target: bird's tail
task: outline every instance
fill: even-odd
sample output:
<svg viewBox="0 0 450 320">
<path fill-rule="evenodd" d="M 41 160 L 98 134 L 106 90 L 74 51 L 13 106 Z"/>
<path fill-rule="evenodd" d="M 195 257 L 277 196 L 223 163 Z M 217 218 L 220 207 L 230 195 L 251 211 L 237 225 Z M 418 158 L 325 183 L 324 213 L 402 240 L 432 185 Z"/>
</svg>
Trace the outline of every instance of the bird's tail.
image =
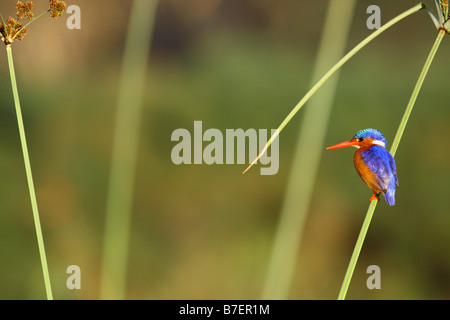
<svg viewBox="0 0 450 320">
<path fill-rule="evenodd" d="M 394 206 L 395 204 L 395 188 L 389 188 L 387 192 L 384 195 L 386 201 L 390 206 Z"/>
</svg>

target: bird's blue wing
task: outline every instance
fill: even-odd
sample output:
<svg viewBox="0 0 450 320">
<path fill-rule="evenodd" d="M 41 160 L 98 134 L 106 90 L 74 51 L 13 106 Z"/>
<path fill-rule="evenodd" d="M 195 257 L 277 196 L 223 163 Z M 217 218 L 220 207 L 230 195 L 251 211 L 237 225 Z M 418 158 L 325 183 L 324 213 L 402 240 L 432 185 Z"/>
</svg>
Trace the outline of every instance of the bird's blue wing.
<svg viewBox="0 0 450 320">
<path fill-rule="evenodd" d="M 379 189 L 385 192 L 389 184 L 389 180 L 390 176 L 389 174 L 390 168 L 390 160 L 387 154 L 387 150 L 380 146 L 372 146 L 370 149 L 362 151 L 362 158 L 365 163 L 376 176 Z"/>
<path fill-rule="evenodd" d="M 390 159 L 389 163 L 391 167 L 393 175 L 394 175 L 395 179 L 395 183 L 398 188 L 399 184 L 397 173 L 395 161 L 392 155 L 389 152 L 390 158 Z"/>
<path fill-rule="evenodd" d="M 362 152 L 362 156 L 364 161 L 370 168 L 372 172 L 374 172 L 377 178 L 377 182 L 380 190 L 385 194 L 385 198 L 389 205 L 395 205 L 395 190 L 398 183 L 395 161 L 391 154 L 385 148 L 376 145 L 371 147 L 371 148 Z"/>
</svg>

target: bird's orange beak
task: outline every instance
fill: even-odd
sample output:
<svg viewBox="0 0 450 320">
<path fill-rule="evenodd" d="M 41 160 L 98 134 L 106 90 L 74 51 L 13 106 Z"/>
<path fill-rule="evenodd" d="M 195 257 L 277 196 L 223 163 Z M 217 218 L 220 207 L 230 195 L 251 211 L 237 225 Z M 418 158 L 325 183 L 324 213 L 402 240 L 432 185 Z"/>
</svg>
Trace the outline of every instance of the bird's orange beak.
<svg viewBox="0 0 450 320">
<path fill-rule="evenodd" d="M 358 141 L 355 139 L 351 139 L 353 140 L 346 141 L 329 147 L 326 149 L 336 149 L 348 147 L 354 146 L 358 145 Z"/>
</svg>

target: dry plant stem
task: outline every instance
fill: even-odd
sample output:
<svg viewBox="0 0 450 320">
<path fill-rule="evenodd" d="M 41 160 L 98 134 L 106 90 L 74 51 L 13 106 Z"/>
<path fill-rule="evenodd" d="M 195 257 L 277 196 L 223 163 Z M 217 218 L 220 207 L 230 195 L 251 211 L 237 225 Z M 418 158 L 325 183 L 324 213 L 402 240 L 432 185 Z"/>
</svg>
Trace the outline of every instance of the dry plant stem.
<svg viewBox="0 0 450 320">
<path fill-rule="evenodd" d="M 304 223 L 306 219 L 323 148 L 323 142 L 326 135 L 328 122 L 339 79 L 339 70 L 331 80 L 308 102 L 302 122 L 299 128 L 299 136 L 294 152 L 294 158 L 284 199 L 274 242 L 262 299 L 287 299 L 292 281 L 296 268 L 296 263 L 304 227 Z M 330 61 L 336 61 L 345 54 L 345 50 L 351 29 L 351 24 L 356 0 L 330 0 L 328 5 L 319 47 L 312 77 L 313 82 L 326 72 L 330 65 Z"/>
<path fill-rule="evenodd" d="M 305 95 L 292 110 L 279 126 L 277 131 L 271 137 L 259 154 L 243 172 L 244 173 L 250 169 L 268 149 L 268 148 L 292 118 L 300 109 L 314 94 L 332 75 L 354 55 L 375 38 L 390 27 L 408 16 L 425 8 L 424 3 L 420 3 L 394 18 L 363 40 L 349 52 L 330 69 Z"/>
<path fill-rule="evenodd" d="M 442 40 L 446 33 L 442 28 L 439 32 L 419 77 L 407 106 L 393 142 L 390 152 L 394 156 L 398 148 L 402 136 L 416 100 L 426 76 L 436 53 Z M 370 204 L 359 235 L 348 267 L 338 296 L 338 300 L 342 300 L 345 299 L 352 276 L 366 235 L 377 204 L 379 200 L 374 200 Z"/>
<path fill-rule="evenodd" d="M 143 105 L 145 78 L 147 71 L 147 64 L 157 0 L 134 0 L 132 6 L 129 22 L 121 71 L 117 111 L 114 136 L 109 186 L 108 190 L 104 240 L 100 295 L 100 299 L 124 299 L 125 295 L 130 226 L 134 185 L 134 179 L 137 160 L 141 113 Z"/>
<path fill-rule="evenodd" d="M 18 123 L 20 138 L 26 173 L 34 220 L 40 257 L 47 299 L 52 300 L 53 298 L 45 250 L 40 221 L 36 197 L 33 180 L 30 162 L 27 145 L 24 127 L 21 110 L 15 74 L 12 52 L 11 46 L 9 43 L 6 47 L 9 68 L 12 88 L 16 114 Z"/>
</svg>

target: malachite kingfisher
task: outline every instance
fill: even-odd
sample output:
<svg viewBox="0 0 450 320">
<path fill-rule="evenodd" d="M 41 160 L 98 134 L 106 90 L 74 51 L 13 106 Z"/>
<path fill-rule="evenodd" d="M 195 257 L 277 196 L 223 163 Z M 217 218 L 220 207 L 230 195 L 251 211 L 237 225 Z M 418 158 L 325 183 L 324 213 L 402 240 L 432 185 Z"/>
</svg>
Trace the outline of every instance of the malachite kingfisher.
<svg viewBox="0 0 450 320">
<path fill-rule="evenodd" d="M 374 193 L 370 200 L 379 199 L 378 197 L 381 192 L 384 195 L 386 202 L 391 206 L 395 205 L 395 191 L 399 184 L 397 174 L 395 161 L 390 152 L 386 149 L 387 141 L 381 132 L 375 129 L 368 128 L 357 132 L 351 140 L 340 143 L 327 148 L 328 149 L 335 149 L 348 147 L 352 146 L 358 149 L 355 153 L 354 158 L 354 165 L 359 175 L 366 185 L 374 191 Z"/>
</svg>

